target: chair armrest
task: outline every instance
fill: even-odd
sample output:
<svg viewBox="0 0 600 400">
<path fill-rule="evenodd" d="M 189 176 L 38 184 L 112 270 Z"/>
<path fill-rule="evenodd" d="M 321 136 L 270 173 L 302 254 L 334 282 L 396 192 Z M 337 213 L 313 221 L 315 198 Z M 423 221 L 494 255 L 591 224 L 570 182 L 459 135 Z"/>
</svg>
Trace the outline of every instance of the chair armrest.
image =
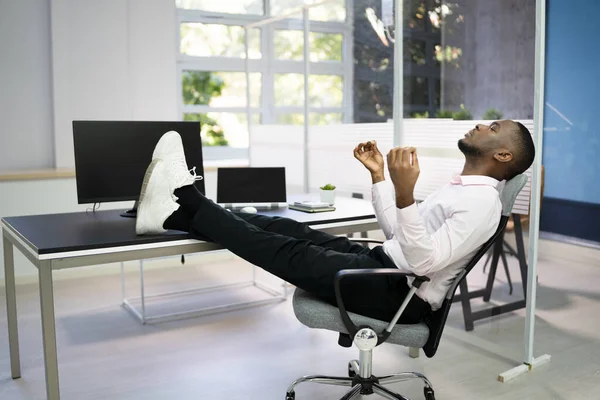
<svg viewBox="0 0 600 400">
<path fill-rule="evenodd" d="M 377 333 L 378 339 L 377 346 L 385 342 L 417 289 L 425 282 L 431 280 L 425 276 L 418 276 L 410 272 L 394 269 L 383 268 L 381 269 L 350 269 L 338 271 L 334 280 L 334 286 L 337 305 L 344 323 L 349 334 L 354 337 L 358 331 L 365 326 L 357 327 L 351 320 L 345 307 L 341 293 L 341 281 L 345 278 L 352 276 L 381 276 L 400 275 L 412 277 L 414 278 L 411 289 L 397 312 L 392 320 L 382 332 Z"/>
</svg>

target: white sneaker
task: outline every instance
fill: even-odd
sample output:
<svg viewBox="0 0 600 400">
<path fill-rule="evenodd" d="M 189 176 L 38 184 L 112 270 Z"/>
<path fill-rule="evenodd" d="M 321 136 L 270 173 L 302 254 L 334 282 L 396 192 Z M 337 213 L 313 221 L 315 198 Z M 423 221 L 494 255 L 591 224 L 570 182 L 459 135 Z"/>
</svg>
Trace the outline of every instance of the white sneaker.
<svg viewBox="0 0 600 400">
<path fill-rule="evenodd" d="M 159 159 L 178 158 L 185 157 L 184 149 L 180 135 L 175 131 L 170 131 L 162 135 L 156 145 L 152 156 L 152 160 Z"/>
<path fill-rule="evenodd" d="M 162 226 L 167 218 L 179 208 L 179 205 L 173 200 L 171 186 L 170 177 L 167 171 L 164 161 L 156 159 L 152 161 L 145 174 L 138 204 L 136 224 L 136 233 L 139 235 L 163 233 L 167 231 Z"/>
<path fill-rule="evenodd" d="M 203 179 L 203 176 L 197 176 L 195 172 L 195 167 L 190 170 L 187 165 L 181 137 L 176 131 L 169 131 L 162 136 L 156 146 L 152 158 L 154 160 L 159 159 L 165 162 L 167 168 L 170 176 L 171 190 L 172 194 L 177 189 L 181 187 L 193 184 L 197 180 Z M 175 195 L 172 199 L 176 200 Z"/>
</svg>

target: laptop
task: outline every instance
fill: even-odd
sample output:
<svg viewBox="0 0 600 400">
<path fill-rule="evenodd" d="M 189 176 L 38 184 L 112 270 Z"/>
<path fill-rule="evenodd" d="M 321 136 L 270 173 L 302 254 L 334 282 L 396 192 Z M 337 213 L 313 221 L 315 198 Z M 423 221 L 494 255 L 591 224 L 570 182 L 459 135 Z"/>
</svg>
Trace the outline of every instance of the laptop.
<svg viewBox="0 0 600 400">
<path fill-rule="evenodd" d="M 287 206 L 285 167 L 254 167 L 250 168 L 218 168 L 217 173 L 217 203 L 228 209 L 237 210 L 249 206 L 255 207 L 258 210 L 269 210 Z"/>
</svg>

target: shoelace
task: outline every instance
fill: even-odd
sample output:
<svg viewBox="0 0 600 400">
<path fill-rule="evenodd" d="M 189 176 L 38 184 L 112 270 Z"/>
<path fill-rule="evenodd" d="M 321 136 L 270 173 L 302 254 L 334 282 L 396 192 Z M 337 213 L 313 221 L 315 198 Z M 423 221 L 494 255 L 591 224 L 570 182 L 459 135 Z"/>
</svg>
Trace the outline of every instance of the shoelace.
<svg viewBox="0 0 600 400">
<path fill-rule="evenodd" d="M 189 169 L 186 163 L 185 159 L 179 159 L 175 160 L 172 160 L 173 170 L 175 173 L 175 181 L 179 183 L 183 180 L 187 180 L 190 177 L 192 177 L 194 181 L 202 180 L 204 177 L 196 175 L 196 167 Z M 187 171 L 188 176 L 187 177 L 183 171 Z"/>
<path fill-rule="evenodd" d="M 203 178 L 203 176 L 198 176 L 196 173 L 196 166 L 193 167 L 193 168 L 189 170 L 190 174 L 191 175 L 192 175 L 195 181 L 202 180 Z"/>
</svg>

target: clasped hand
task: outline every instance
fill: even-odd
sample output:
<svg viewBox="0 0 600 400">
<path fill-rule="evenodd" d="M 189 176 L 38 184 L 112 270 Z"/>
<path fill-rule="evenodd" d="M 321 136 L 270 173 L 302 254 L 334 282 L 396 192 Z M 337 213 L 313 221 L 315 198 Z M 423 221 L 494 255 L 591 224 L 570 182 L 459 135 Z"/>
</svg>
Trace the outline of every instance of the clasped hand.
<svg viewBox="0 0 600 400">
<path fill-rule="evenodd" d="M 388 170 L 395 189 L 397 206 L 401 209 L 414 203 L 413 191 L 420 173 L 419 163 L 416 148 L 414 147 L 398 147 L 393 149 L 387 154 Z M 364 143 L 360 143 L 354 150 L 354 156 L 371 172 L 373 184 L 384 180 L 384 161 L 383 156 L 377 147 L 376 141 L 371 141 Z"/>
</svg>

